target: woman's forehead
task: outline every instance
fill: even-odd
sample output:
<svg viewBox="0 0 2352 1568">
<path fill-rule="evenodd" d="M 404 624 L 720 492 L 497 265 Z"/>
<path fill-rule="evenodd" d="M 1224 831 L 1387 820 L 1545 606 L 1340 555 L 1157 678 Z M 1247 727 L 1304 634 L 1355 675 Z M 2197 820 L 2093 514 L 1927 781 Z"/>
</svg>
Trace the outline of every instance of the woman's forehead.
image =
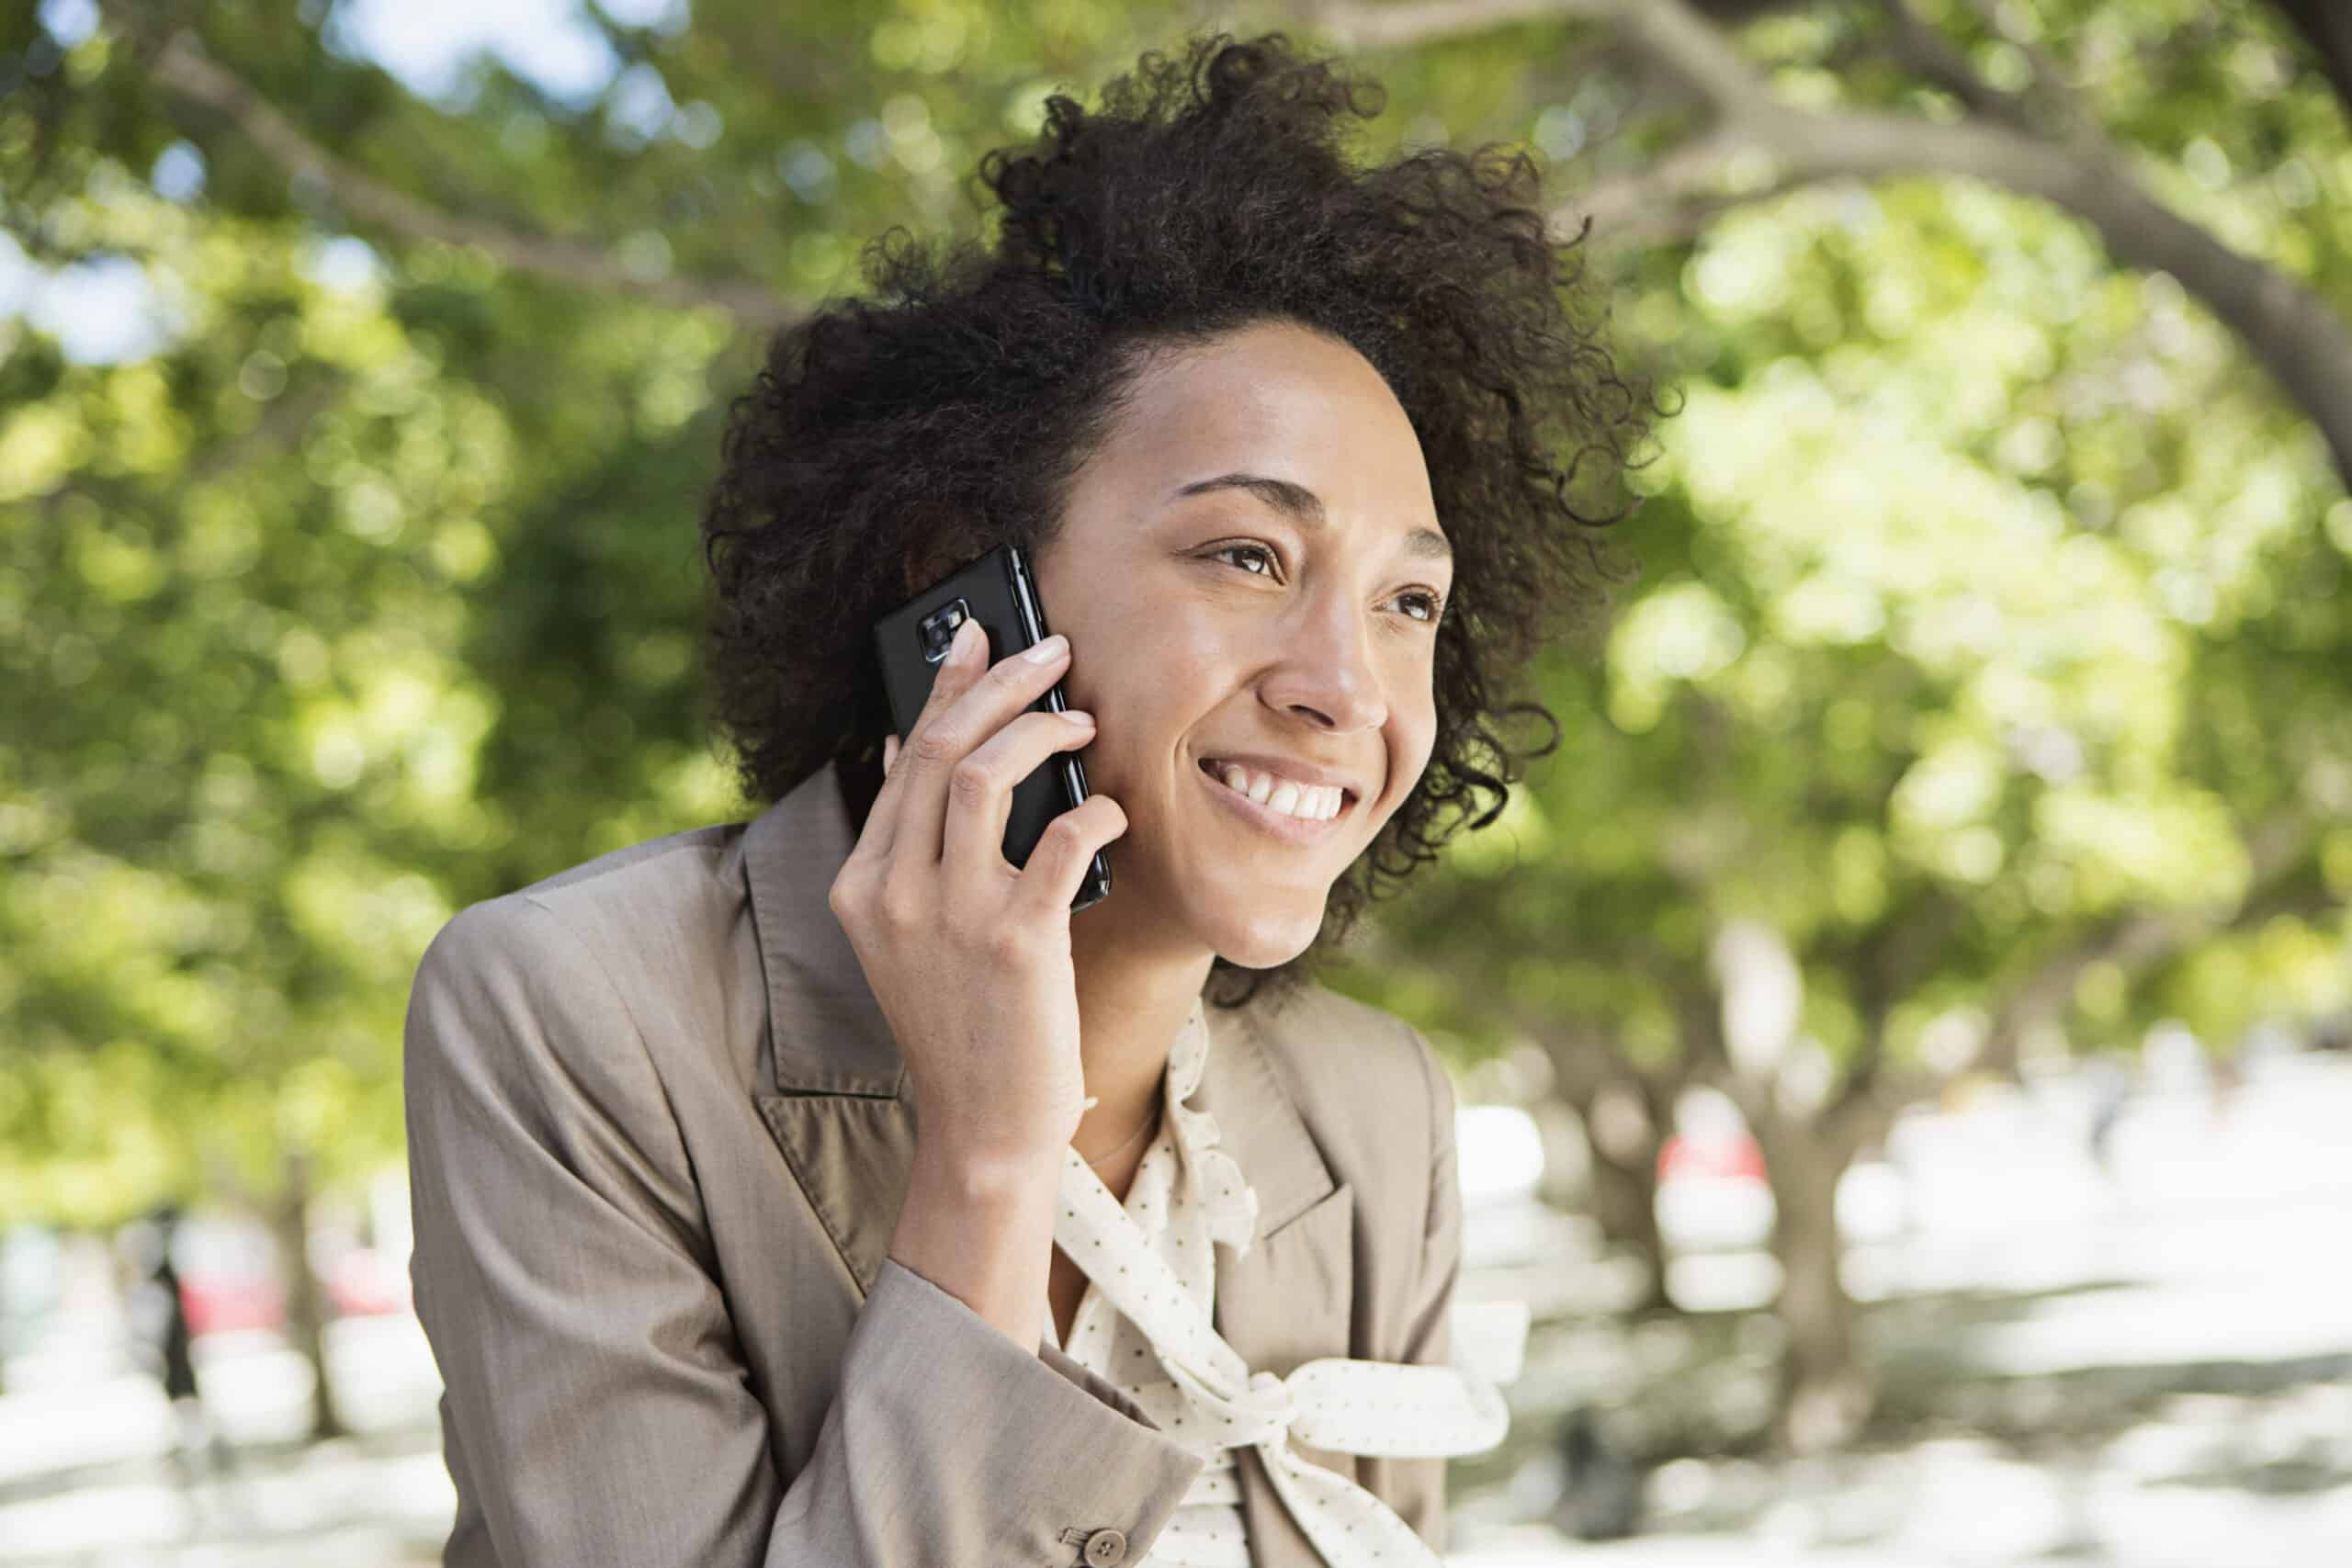
<svg viewBox="0 0 2352 1568">
<path fill-rule="evenodd" d="M 1118 491 L 1123 512 L 1158 514 L 1211 493 L 1271 510 L 1304 526 L 1357 525 L 1371 517 L 1417 531 L 1438 532 L 1426 467 L 1411 423 L 1376 369 L 1345 344 L 1294 327 L 1267 327 L 1238 332 L 1147 371 L 1124 400 L 1120 422 L 1089 464 L 1096 486 Z"/>
</svg>

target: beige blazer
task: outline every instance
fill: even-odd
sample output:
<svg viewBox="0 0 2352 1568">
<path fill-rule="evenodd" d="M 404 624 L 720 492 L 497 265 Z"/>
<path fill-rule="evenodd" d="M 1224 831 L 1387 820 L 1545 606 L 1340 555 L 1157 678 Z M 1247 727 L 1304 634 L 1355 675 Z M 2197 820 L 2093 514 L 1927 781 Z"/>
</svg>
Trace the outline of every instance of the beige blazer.
<svg viewBox="0 0 2352 1568">
<path fill-rule="evenodd" d="M 886 1257 L 916 1134 L 899 1051 L 827 899 L 854 837 L 836 773 L 829 767 L 750 822 L 687 831 L 619 851 L 457 915 L 423 955 L 406 1019 L 405 1089 L 415 1231 L 414 1300 L 442 1373 L 445 1451 L 459 1503 L 444 1562 L 465 1568 L 815 1568 L 1115 1564 L 1141 1561 L 1202 1464 L 1111 1385 L 1049 1348 L 1025 1352 L 946 1292 Z M 1280 1009 L 1209 1010 L 1212 1043 L 1200 1094 L 1261 1200 L 1259 1234 L 1244 1258 L 1218 1254 L 1214 1323 L 1252 1368 L 1281 1374 L 1320 1356 L 1443 1364 L 1460 1248 L 1453 1089 L 1424 1040 L 1399 1020 L 1317 987 Z M 1442 1548 L 1443 1460 L 1357 1459 L 1301 1447 L 1303 1456 L 1351 1476 Z M 1318 1561 L 1247 1450 L 1238 1470 L 1253 1560 L 1263 1568 L 1300 1568 Z M 1118 919 L 1116 895 L 1080 919 Z"/>
</svg>

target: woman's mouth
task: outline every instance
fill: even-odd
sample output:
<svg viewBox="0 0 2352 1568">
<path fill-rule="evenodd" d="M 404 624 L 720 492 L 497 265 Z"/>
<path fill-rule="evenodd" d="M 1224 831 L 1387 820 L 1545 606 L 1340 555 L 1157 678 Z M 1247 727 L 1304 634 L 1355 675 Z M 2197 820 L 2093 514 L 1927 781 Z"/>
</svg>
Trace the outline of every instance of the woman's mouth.
<svg viewBox="0 0 2352 1568">
<path fill-rule="evenodd" d="M 1290 842 L 1319 841 L 1338 819 L 1347 815 L 1356 802 L 1353 792 L 1340 786 L 1306 784 L 1267 772 L 1214 758 L 1204 758 L 1198 767 L 1212 792 L 1244 820 Z"/>
</svg>

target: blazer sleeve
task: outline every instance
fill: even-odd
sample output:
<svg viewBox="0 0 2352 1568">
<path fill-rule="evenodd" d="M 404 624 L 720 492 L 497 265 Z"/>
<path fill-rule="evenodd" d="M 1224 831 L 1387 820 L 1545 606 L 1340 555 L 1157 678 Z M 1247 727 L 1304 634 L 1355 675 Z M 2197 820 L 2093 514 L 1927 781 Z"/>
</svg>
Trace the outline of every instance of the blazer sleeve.
<svg viewBox="0 0 2352 1568">
<path fill-rule="evenodd" d="M 778 1474 L 766 1411 L 752 1392 L 701 1216 L 694 1172 L 660 1080 L 622 996 L 577 935 L 545 906 L 520 895 L 469 908 L 435 936 L 415 976 L 406 1021 L 404 1072 L 415 1236 L 414 1303 L 445 1381 L 444 1415 L 460 1510 L 447 1562 L 513 1568 L 860 1568 L 959 1562 L 1075 1563 L 1090 1532 L 1119 1529 L 1138 1559 L 1171 1515 L 1203 1461 L 1159 1432 L 1136 1406 L 1070 1360 L 1024 1351 L 953 1296 L 895 1262 L 885 1262 L 846 1343 L 836 1398 L 798 1474 Z"/>
<path fill-rule="evenodd" d="M 1426 1084 L 1430 1156 L 1420 1265 L 1399 1361 L 1413 1364 L 1446 1366 L 1452 1351 L 1449 1318 L 1459 1277 L 1462 1251 L 1462 1211 L 1456 1139 L 1456 1093 L 1441 1060 L 1418 1030 L 1405 1026 L 1419 1059 Z M 1442 1458 L 1381 1460 L 1384 1473 L 1372 1489 L 1437 1552 L 1444 1552 L 1447 1461 Z"/>
</svg>

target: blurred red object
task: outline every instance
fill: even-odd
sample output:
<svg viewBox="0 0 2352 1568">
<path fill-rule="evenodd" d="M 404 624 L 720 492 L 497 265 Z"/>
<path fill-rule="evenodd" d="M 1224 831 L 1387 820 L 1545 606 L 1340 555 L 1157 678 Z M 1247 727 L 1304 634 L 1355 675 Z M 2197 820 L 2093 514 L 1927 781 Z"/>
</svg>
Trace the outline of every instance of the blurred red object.
<svg viewBox="0 0 2352 1568">
<path fill-rule="evenodd" d="M 356 1316 L 389 1314 L 408 1312 L 411 1306 L 410 1283 L 405 1268 L 377 1248 L 362 1247 L 345 1250 L 327 1272 L 324 1283 L 333 1311 L 338 1315 Z"/>
<path fill-rule="evenodd" d="M 285 1314 L 285 1293 L 275 1278 L 235 1274 L 190 1273 L 182 1275 L 181 1289 L 191 1337 L 230 1331 L 276 1328 L 282 1325 Z"/>
<path fill-rule="evenodd" d="M 173 1244 L 191 1335 L 281 1327 L 286 1316 L 286 1295 L 270 1235 L 250 1220 L 237 1216 L 193 1216 L 181 1225 Z"/>
<path fill-rule="evenodd" d="M 1657 1174 L 1660 1183 L 1679 1178 L 1766 1182 L 1767 1173 L 1761 1152 L 1754 1138 L 1743 1132 L 1733 1137 L 1699 1141 L 1679 1134 L 1670 1135 L 1660 1147 Z"/>
</svg>

